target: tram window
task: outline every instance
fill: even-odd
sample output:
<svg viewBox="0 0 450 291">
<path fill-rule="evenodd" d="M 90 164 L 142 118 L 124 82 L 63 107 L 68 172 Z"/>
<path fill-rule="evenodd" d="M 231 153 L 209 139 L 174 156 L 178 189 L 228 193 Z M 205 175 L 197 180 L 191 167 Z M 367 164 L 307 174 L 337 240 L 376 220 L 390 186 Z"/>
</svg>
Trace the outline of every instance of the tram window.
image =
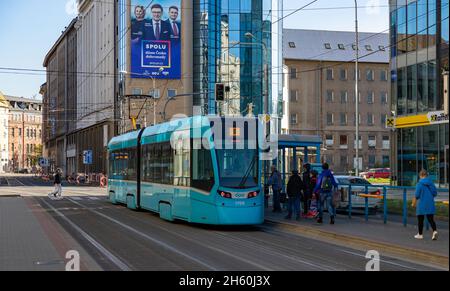
<svg viewBox="0 0 450 291">
<path fill-rule="evenodd" d="M 211 155 L 211 151 L 203 148 L 201 149 L 194 149 L 192 152 L 192 187 L 207 191 L 211 190 L 214 184 L 214 175 Z"/>
<path fill-rule="evenodd" d="M 173 184 L 173 155 L 171 145 L 170 143 L 165 143 L 161 145 L 161 152 L 162 150 L 161 159 L 161 167 L 162 179 L 162 183 L 168 185 Z"/>
<path fill-rule="evenodd" d="M 128 160 L 127 175 L 127 179 L 129 180 L 133 180 L 133 181 L 137 179 L 137 177 L 136 172 L 137 174 L 136 163 L 137 159 L 136 150 L 134 149 L 128 149 Z"/>
<path fill-rule="evenodd" d="M 183 147 L 183 142 L 177 142 L 174 154 L 174 186 L 185 186 L 190 187 L 190 150 Z"/>
</svg>

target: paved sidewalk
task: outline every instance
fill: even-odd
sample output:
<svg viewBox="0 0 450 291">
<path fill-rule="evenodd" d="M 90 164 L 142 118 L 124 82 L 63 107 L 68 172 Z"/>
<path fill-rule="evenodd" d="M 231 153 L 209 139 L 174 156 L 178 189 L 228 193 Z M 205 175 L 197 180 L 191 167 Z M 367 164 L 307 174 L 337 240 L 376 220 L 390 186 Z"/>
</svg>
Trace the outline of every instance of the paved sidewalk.
<svg viewBox="0 0 450 291">
<path fill-rule="evenodd" d="M 431 229 L 424 232 L 424 240 L 416 240 L 413 236 L 417 233 L 417 229 L 416 225 L 409 225 L 405 228 L 402 223 L 388 221 L 385 225 L 382 220 L 369 216 L 369 222 L 365 221 L 364 216 L 353 216 L 351 220 L 345 215 L 338 215 L 334 225 L 330 225 L 328 213 L 324 213 L 324 224 L 319 224 L 313 219 L 301 219 L 299 222 L 294 219 L 289 220 L 284 218 L 288 212 L 278 213 L 274 213 L 268 208 L 265 213 L 266 222 L 272 223 L 287 230 L 292 230 L 302 235 L 346 245 L 368 250 L 372 249 L 409 258 L 413 260 L 417 259 L 429 263 L 435 263 L 443 267 L 448 269 L 449 247 L 449 228 L 447 222 L 438 222 L 438 227 L 439 237 L 437 241 L 431 241 Z"/>
<path fill-rule="evenodd" d="M 79 251 L 81 260 L 80 264 L 81 270 L 100 270 L 100 268 L 86 253 L 59 225 L 50 215 L 46 213 L 34 198 L 28 197 L 6 197 L 4 196 L 0 198 L 0 271 L 63 271 L 68 261 L 65 257 L 66 252 L 70 250 L 75 250 Z"/>
</svg>

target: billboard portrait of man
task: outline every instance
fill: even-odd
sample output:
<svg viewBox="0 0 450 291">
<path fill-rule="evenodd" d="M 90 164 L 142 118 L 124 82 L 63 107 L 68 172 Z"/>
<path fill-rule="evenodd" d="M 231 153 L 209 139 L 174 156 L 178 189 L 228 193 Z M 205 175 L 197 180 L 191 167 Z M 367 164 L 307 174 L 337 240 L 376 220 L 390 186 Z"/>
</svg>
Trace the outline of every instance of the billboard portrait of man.
<svg viewBox="0 0 450 291">
<path fill-rule="evenodd" d="M 159 4 L 155 4 L 151 6 L 151 12 L 152 18 L 150 26 L 147 27 L 146 32 L 144 38 L 146 40 L 170 40 L 170 27 L 168 22 L 162 20 L 163 13 L 164 11 L 163 7 Z"/>
<path fill-rule="evenodd" d="M 182 15 L 181 0 L 131 0 L 131 7 L 129 10 L 131 21 L 131 78 L 181 79 L 181 48 L 182 28 L 181 23 Z"/>
<path fill-rule="evenodd" d="M 169 9 L 169 17 L 167 21 L 170 25 L 170 38 L 175 40 L 179 40 L 180 39 L 181 31 L 181 23 L 182 22 L 178 21 L 179 9 L 177 6 L 171 6 Z"/>
</svg>

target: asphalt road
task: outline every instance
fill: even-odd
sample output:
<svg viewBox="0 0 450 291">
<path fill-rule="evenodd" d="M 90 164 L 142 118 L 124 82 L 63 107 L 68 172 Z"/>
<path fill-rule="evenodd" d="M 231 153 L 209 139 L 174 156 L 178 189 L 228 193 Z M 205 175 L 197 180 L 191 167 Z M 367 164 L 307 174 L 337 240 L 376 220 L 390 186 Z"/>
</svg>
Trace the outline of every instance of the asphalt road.
<svg viewBox="0 0 450 291">
<path fill-rule="evenodd" d="M 11 194 L 30 195 L 48 213 L 86 250 L 90 257 L 104 270 L 195 271 L 209 270 L 232 271 L 303 271 L 316 270 L 323 271 L 346 270 L 364 271 L 368 260 L 363 252 L 323 242 L 284 231 L 270 225 L 265 225 L 254 227 L 221 227 L 189 224 L 182 222 L 173 223 L 162 220 L 154 213 L 130 210 L 123 206 L 112 205 L 100 191 L 82 187 L 63 188 L 65 199 L 57 201 L 49 199 L 46 194 L 51 188 L 32 179 L 19 177 L 10 179 L 17 186 L 0 188 L 0 192 L 7 192 Z M 433 268 L 397 259 L 381 256 L 381 270 L 433 270 Z"/>
</svg>

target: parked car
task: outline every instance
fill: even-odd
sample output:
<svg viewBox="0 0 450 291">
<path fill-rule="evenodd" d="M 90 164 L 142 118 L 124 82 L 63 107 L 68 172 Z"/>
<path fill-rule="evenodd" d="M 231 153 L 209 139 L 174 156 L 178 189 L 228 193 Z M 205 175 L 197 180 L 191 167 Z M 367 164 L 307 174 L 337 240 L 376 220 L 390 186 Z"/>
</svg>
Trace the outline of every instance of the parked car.
<svg viewBox="0 0 450 291">
<path fill-rule="evenodd" d="M 19 172 L 16 173 L 26 174 L 30 173 L 28 171 L 28 169 L 24 168 L 17 171 Z"/>
<path fill-rule="evenodd" d="M 334 177 L 339 186 L 339 190 L 341 193 L 341 199 L 338 205 L 337 204 L 337 209 L 348 209 L 349 197 L 349 187 L 351 184 L 352 205 L 352 209 L 365 209 L 365 198 L 359 196 L 362 194 L 366 194 L 366 185 L 368 194 L 373 195 L 382 195 L 382 189 L 378 187 L 374 187 L 371 183 L 364 179 L 360 177 L 352 176 L 343 176 L 339 175 Z M 371 213 L 375 213 L 379 207 L 383 199 L 373 198 L 369 198 L 368 203 L 369 208 Z"/>
<path fill-rule="evenodd" d="M 380 179 L 378 178 L 383 178 L 387 179 L 390 178 L 391 174 L 391 172 L 389 168 L 375 168 L 377 169 L 372 169 L 368 171 L 364 178 L 368 179 L 371 178 Z"/>
</svg>

